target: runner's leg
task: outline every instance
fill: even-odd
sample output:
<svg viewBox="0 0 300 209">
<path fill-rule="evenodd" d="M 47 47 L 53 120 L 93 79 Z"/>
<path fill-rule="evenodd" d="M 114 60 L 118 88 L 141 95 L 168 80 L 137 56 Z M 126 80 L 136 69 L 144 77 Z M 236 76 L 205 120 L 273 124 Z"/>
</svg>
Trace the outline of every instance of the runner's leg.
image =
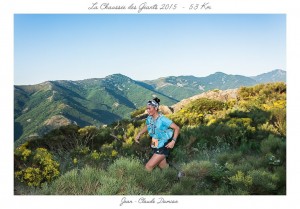
<svg viewBox="0 0 300 209">
<path fill-rule="evenodd" d="M 169 165 L 166 160 L 166 158 L 164 158 L 158 165 L 161 169 L 169 167 Z"/>
<path fill-rule="evenodd" d="M 147 171 L 151 171 L 153 170 L 155 166 L 159 165 L 161 162 L 161 161 L 165 160 L 165 155 L 161 154 L 157 154 L 155 153 L 150 159 L 145 166 L 145 167 Z"/>
</svg>

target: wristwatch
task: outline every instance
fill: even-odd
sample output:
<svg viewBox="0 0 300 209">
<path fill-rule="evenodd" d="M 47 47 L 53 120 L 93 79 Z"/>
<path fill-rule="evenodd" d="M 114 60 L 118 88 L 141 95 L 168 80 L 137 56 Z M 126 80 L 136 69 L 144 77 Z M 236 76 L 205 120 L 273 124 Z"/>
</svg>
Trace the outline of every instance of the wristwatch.
<svg viewBox="0 0 300 209">
<path fill-rule="evenodd" d="M 175 138 L 172 139 L 175 143 L 177 139 Z"/>
</svg>

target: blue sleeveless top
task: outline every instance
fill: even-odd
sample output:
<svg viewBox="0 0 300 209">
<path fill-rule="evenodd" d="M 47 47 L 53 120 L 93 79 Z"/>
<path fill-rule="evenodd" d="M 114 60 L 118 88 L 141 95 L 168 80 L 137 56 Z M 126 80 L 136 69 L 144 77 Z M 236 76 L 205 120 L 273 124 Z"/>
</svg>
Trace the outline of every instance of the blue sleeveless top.
<svg viewBox="0 0 300 209">
<path fill-rule="evenodd" d="M 172 123 L 173 123 L 172 120 L 168 119 L 168 118 L 161 114 L 159 114 L 155 121 L 152 116 L 148 116 L 146 120 L 147 129 L 149 134 L 152 138 L 158 139 L 158 144 L 157 148 L 161 148 L 173 135 L 173 129 L 171 129 L 169 128 Z"/>
</svg>

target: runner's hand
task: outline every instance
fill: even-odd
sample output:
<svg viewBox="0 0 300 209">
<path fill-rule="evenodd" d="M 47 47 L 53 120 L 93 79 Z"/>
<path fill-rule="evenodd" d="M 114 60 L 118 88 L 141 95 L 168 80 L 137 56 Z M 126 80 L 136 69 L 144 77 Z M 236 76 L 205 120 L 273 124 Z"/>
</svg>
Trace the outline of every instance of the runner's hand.
<svg viewBox="0 0 300 209">
<path fill-rule="evenodd" d="M 174 147 L 175 143 L 176 142 L 172 140 L 172 141 L 168 143 L 165 147 L 168 148 L 172 149 Z"/>
<path fill-rule="evenodd" d="M 140 134 L 138 134 L 135 138 L 135 142 L 138 143 L 139 143 Z"/>
</svg>

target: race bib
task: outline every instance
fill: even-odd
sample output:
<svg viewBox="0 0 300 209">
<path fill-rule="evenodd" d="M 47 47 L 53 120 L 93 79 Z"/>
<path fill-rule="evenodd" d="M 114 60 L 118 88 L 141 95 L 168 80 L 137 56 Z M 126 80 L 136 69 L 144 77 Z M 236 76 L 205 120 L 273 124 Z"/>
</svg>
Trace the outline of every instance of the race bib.
<svg viewBox="0 0 300 209">
<path fill-rule="evenodd" d="M 153 148 L 157 148 L 158 146 L 158 139 L 152 138 L 151 147 Z"/>
</svg>

